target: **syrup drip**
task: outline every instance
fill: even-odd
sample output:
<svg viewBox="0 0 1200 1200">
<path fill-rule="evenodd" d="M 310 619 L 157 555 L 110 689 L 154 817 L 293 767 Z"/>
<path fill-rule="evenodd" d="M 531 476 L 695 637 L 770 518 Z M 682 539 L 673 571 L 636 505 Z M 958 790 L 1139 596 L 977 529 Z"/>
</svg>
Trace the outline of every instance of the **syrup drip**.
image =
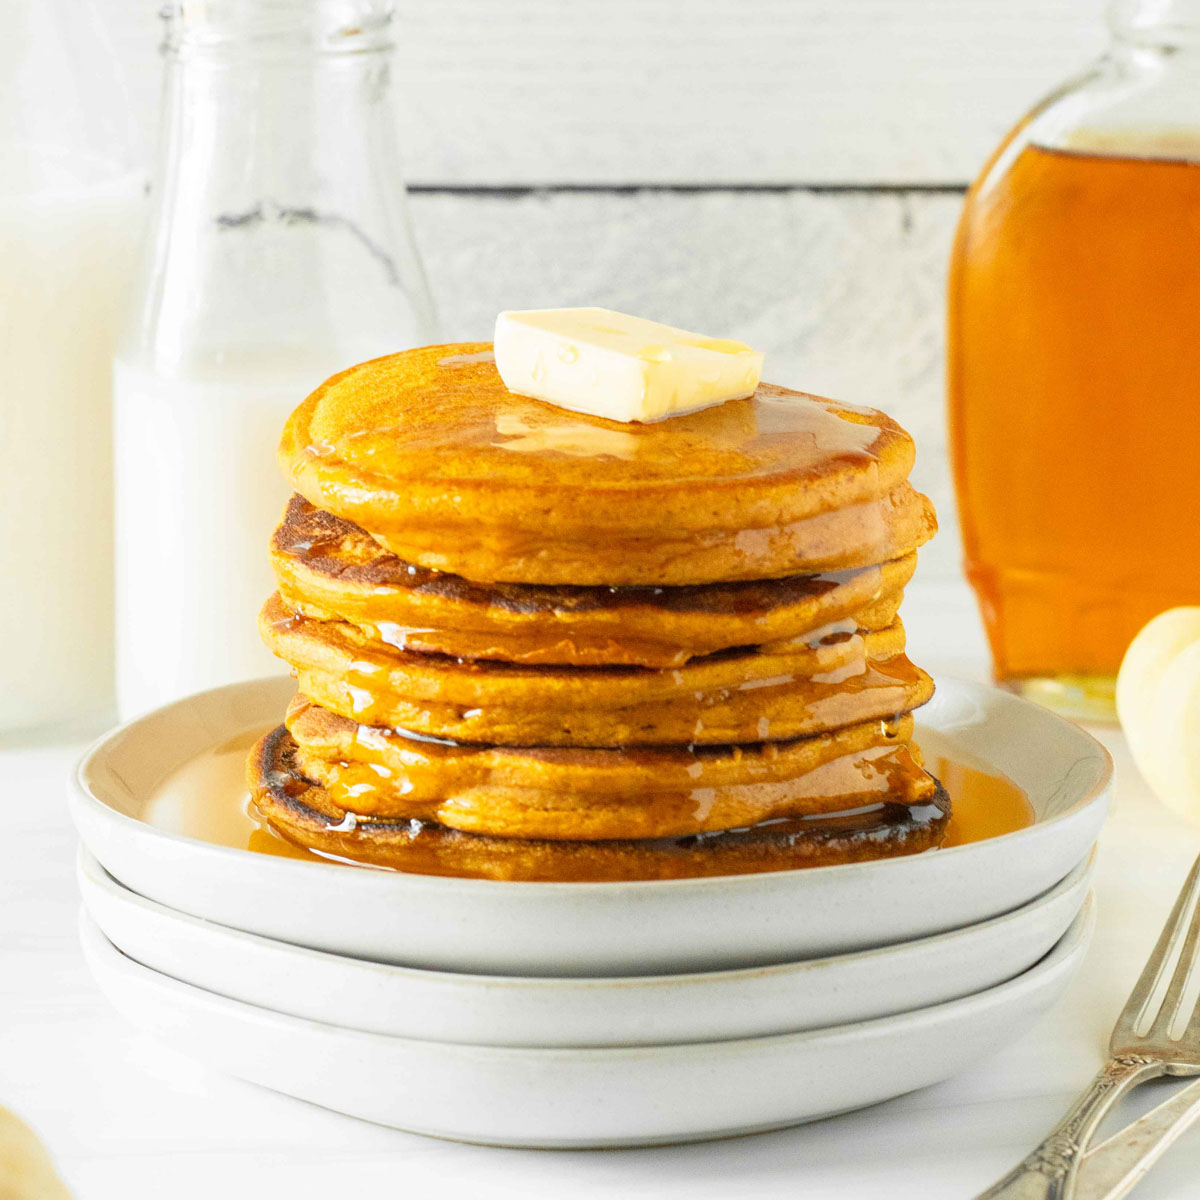
<svg viewBox="0 0 1200 1200">
<path fill-rule="evenodd" d="M 465 391 L 468 402 L 456 405 L 453 444 L 460 453 L 470 449 L 514 451 L 540 459 L 582 458 L 637 463 L 657 476 L 679 478 L 679 469 L 668 461 L 701 453 L 718 459 L 716 474 L 733 480 L 768 474 L 777 468 L 777 456 L 786 448 L 789 470 L 822 468 L 831 462 L 875 463 L 881 431 L 872 421 L 860 422 L 846 414 L 870 414 L 870 410 L 837 404 L 763 383 L 752 398 L 735 400 L 650 425 L 632 425 L 585 416 L 532 400 L 519 404 L 499 385 L 490 351 L 444 357 L 437 365 L 456 368 L 477 367 L 461 379 L 446 375 L 441 382 L 448 397 Z M 359 420 L 330 447 L 323 443 L 306 446 L 301 457 L 327 457 L 331 451 L 353 462 L 365 452 L 378 458 L 395 454 L 400 461 L 447 447 L 446 429 L 440 421 L 419 419 L 396 424 L 394 405 L 358 413 Z M 596 436 L 606 433 L 621 434 L 616 440 Z M 326 405 L 336 409 L 337 399 L 326 398 Z"/>
<path fill-rule="evenodd" d="M 456 819 L 479 813 L 501 827 L 506 820 L 526 821 L 532 815 L 503 797 L 489 799 L 468 786 L 455 802 L 446 802 L 446 776 L 418 763 L 395 769 L 372 756 L 363 761 L 327 763 L 318 771 L 322 785 L 337 808 L 358 814 L 361 821 L 411 819 L 458 824 Z M 908 804 L 914 787 L 923 786 L 923 778 L 907 747 L 884 744 L 854 751 L 819 764 L 800 778 L 773 783 L 725 785 L 724 792 L 756 792 L 769 813 L 764 793 L 776 788 L 785 792 L 789 807 L 804 799 L 815 809 L 806 818 L 856 811 L 891 800 Z M 704 759 L 698 756 L 691 786 L 637 787 L 638 813 L 631 815 L 661 829 L 672 825 L 687 830 L 708 819 L 719 791 L 704 780 Z M 629 832 L 628 784 L 622 781 L 609 788 L 596 788 L 589 796 L 591 817 L 610 813 L 611 828 L 593 838 L 669 836 L 663 833 Z M 524 789 L 532 803 L 569 821 L 574 805 L 559 806 L 553 788 L 528 787 Z M 528 831 L 519 836 L 535 837 L 543 835 Z M 783 818 L 764 816 L 759 823 Z"/>
<path fill-rule="evenodd" d="M 437 360 L 437 366 L 444 367 L 460 367 L 488 363 L 495 363 L 493 350 L 487 350 L 473 353 L 453 355 Z"/>
</svg>

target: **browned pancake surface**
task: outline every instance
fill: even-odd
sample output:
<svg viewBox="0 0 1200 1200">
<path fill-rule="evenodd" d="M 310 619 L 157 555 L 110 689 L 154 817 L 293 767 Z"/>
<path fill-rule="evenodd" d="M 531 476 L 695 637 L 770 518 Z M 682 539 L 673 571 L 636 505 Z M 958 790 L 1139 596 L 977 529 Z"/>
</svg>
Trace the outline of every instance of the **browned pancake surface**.
<svg viewBox="0 0 1200 1200">
<path fill-rule="evenodd" d="M 288 712 L 287 726 L 297 744 L 296 763 L 305 776 L 324 787 L 337 806 L 370 818 L 430 820 L 447 827 L 500 836 L 584 840 L 681 836 L 751 825 L 778 817 L 807 816 L 858 808 L 886 799 L 909 804 L 925 798 L 933 788 L 908 742 L 912 721 L 873 722 L 794 742 L 710 749 L 665 747 L 638 751 L 484 747 L 424 742 L 408 734 L 357 726 L 299 696 Z"/>
<path fill-rule="evenodd" d="M 853 617 L 855 629 L 879 630 L 892 622 L 915 564 L 915 555 L 856 570 L 774 580 L 679 587 L 632 588 L 480 584 L 403 561 L 355 525 L 317 509 L 297 495 L 290 502 L 272 540 L 270 557 L 287 607 L 319 620 L 344 620 L 359 626 L 383 642 L 430 653 L 536 664 L 678 666 L 701 654 L 795 638 Z"/>
<path fill-rule="evenodd" d="M 928 802 L 911 805 L 883 803 L 842 816 L 778 819 L 745 829 L 682 838 L 579 841 L 496 837 L 463 832 L 425 821 L 356 821 L 334 803 L 326 791 L 303 776 L 295 761 L 295 743 L 283 725 L 257 743 L 248 763 L 248 781 L 257 808 L 279 833 L 302 846 L 355 860 L 416 873 L 530 881 L 605 881 L 664 879 L 785 870 L 921 852 L 939 843 L 948 820 L 949 803 L 939 784 Z"/>
<path fill-rule="evenodd" d="M 509 745 L 631 746 L 635 745 L 744 743 L 798 737 L 911 711 L 932 695 L 932 681 L 902 655 L 903 632 L 898 623 L 878 633 L 837 635 L 819 646 L 715 655 L 672 670 L 532 667 L 506 663 L 463 661 L 382 646 L 347 622 L 319 622 L 291 613 L 275 598 L 266 605 L 259 623 L 268 646 L 294 668 L 303 692 L 322 706 L 358 722 L 462 741 Z"/>
</svg>

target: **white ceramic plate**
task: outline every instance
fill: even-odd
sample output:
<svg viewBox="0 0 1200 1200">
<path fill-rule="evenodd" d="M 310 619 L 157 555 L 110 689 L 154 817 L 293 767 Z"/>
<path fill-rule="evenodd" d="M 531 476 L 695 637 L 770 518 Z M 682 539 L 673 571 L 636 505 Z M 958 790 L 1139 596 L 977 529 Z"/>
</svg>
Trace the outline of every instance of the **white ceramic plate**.
<svg viewBox="0 0 1200 1200">
<path fill-rule="evenodd" d="M 157 710 L 105 735 L 85 756 L 70 788 L 73 817 L 84 842 L 109 873 L 136 892 L 183 912 L 290 943 L 383 962 L 474 973 L 592 976 L 654 974 L 779 963 L 899 942 L 970 924 L 1012 910 L 1055 885 L 1087 854 L 1104 819 L 1111 785 L 1111 761 L 1103 747 L 1078 727 L 1013 696 L 979 685 L 944 679 L 919 724 L 962 755 L 991 764 L 1026 790 L 1038 817 L 1034 826 L 1000 837 L 911 857 L 756 875 L 625 883 L 519 883 L 416 875 L 252 854 L 167 833 L 138 819 L 156 786 L 177 767 L 211 746 L 280 717 L 293 687 L 287 679 L 271 679 L 216 688 Z"/>
<path fill-rule="evenodd" d="M 1057 946 L 1034 968 L 998 987 L 941 1005 L 864 1023 L 770 1037 L 677 1045 L 597 1049 L 531 1049 L 466 1045 L 382 1036 L 272 1013 L 168 978 L 121 955 L 84 913 L 81 917 L 85 955 L 104 993 L 129 1020 L 207 1065 L 341 1112 L 424 1134 L 502 1145 L 552 1147 L 593 1147 L 687 1141 L 778 1127 L 863 1106 L 942 1080 L 1017 1036 L 1058 997 L 1084 954 L 1092 925 L 1090 901 Z"/>
<path fill-rule="evenodd" d="M 434 972 L 344 958 L 238 932 L 168 909 L 123 888 L 81 847 L 77 873 L 85 907 L 107 938 L 129 958 L 165 975 L 217 994 L 282 1013 L 372 1033 L 469 1044 L 537 1047 L 651 1045 L 755 1037 L 872 1019 L 939 1003 L 990 988 L 1027 970 L 1052 948 L 1074 919 L 1087 896 L 1094 854 L 1051 891 L 1022 908 L 980 924 L 917 941 L 831 958 L 723 972 L 606 979 L 505 977 Z"/>
</svg>

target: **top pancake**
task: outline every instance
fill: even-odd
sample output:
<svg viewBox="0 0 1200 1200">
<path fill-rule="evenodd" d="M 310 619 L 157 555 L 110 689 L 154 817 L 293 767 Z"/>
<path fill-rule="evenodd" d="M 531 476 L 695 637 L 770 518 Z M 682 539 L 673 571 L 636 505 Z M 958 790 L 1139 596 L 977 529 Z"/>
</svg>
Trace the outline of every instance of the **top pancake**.
<svg viewBox="0 0 1200 1200">
<path fill-rule="evenodd" d="M 885 415 L 763 383 L 753 397 L 649 425 L 622 424 L 567 411 L 507 392 L 495 369 L 487 343 L 422 348 L 361 364 L 328 380 L 295 411 L 284 429 L 279 458 L 297 490 L 315 505 L 358 525 L 404 561 L 482 581 L 593 585 L 672 585 L 769 578 L 874 564 L 901 557 L 929 538 L 935 527 L 932 509 L 905 481 L 914 457 L 910 436 Z"/>
</svg>

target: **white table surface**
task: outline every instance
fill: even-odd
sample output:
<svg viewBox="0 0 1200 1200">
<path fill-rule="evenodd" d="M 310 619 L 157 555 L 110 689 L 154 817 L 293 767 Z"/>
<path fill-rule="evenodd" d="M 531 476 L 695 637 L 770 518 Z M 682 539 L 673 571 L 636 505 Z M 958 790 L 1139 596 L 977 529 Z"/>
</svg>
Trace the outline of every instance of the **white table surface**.
<svg viewBox="0 0 1200 1200">
<path fill-rule="evenodd" d="M 81 746 L 43 741 L 0 750 L 6 828 L 0 842 L 0 1099 L 37 1129 L 79 1200 L 211 1200 L 287 1196 L 291 1200 L 388 1197 L 653 1197 L 658 1200 L 740 1197 L 835 1198 L 839 1200 L 936 1200 L 971 1196 L 1019 1158 L 1053 1123 L 1101 1061 L 1109 1030 L 1200 845 L 1200 832 L 1161 807 L 1143 787 L 1118 732 L 1098 730 L 1117 763 L 1117 806 L 1102 839 L 1097 879 L 1099 926 L 1084 967 L 1056 1008 L 1010 1046 L 951 1081 L 867 1110 L 792 1130 L 688 1147 L 594 1152 L 509 1151 L 441 1142 L 358 1122 L 223 1076 L 157 1043 L 112 1013 L 87 974 L 77 943 L 73 835 L 65 808 L 64 779 Z M 964 587 L 934 583 L 913 586 L 904 607 L 912 658 L 937 672 L 983 678 L 983 643 Z M 1136 1193 L 1148 1200 L 1200 1195 L 1200 1130 L 1186 1136 Z"/>
</svg>

